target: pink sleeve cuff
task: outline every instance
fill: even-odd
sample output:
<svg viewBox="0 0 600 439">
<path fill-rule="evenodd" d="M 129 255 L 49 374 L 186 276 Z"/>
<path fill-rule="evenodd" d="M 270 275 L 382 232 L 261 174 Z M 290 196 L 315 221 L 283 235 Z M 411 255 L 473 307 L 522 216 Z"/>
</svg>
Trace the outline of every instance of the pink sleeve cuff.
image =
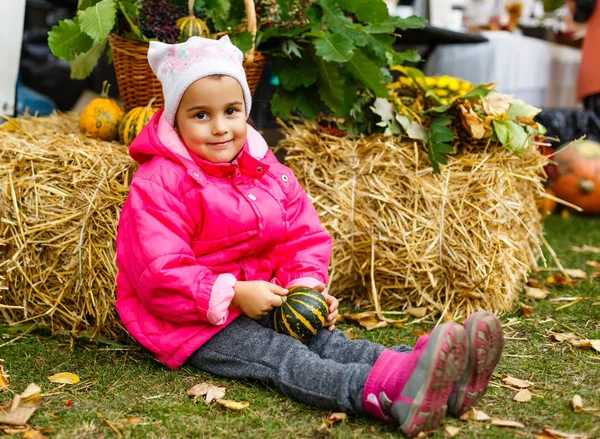
<svg viewBox="0 0 600 439">
<path fill-rule="evenodd" d="M 312 277 L 303 277 L 301 278 L 297 278 L 287 284 L 286 289 L 289 289 L 296 286 L 304 286 L 309 288 L 313 288 L 318 285 L 322 285 L 324 283 Z M 327 293 L 327 289 L 326 287 L 322 293 L 322 294 L 326 295 Z"/>
<path fill-rule="evenodd" d="M 207 317 L 209 322 L 214 325 L 222 325 L 226 320 L 229 314 L 228 310 L 234 295 L 234 287 L 237 280 L 235 276 L 231 274 L 220 274 L 217 278 L 212 288 L 211 295 L 209 302 L 209 307 L 207 313 Z"/>
</svg>

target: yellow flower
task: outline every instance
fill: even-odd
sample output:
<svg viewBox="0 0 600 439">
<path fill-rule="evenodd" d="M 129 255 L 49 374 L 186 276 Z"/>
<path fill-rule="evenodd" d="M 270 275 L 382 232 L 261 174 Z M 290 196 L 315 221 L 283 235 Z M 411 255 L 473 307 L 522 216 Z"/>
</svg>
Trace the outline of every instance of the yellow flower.
<svg viewBox="0 0 600 439">
<path fill-rule="evenodd" d="M 441 78 L 440 76 L 437 80 L 436 88 L 447 88 L 449 85 L 450 81 L 448 76 L 442 76 Z"/>
<path fill-rule="evenodd" d="M 448 85 L 448 88 L 452 91 L 456 92 L 460 90 L 461 82 L 456 78 L 451 78 Z"/>
</svg>

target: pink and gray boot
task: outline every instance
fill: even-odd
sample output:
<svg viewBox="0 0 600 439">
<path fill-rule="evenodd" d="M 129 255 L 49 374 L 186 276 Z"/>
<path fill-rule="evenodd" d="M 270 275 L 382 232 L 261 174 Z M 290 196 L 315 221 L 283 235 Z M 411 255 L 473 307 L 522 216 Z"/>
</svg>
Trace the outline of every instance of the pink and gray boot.
<svg viewBox="0 0 600 439">
<path fill-rule="evenodd" d="M 467 364 L 467 333 L 461 325 L 452 322 L 439 325 L 430 335 L 420 337 L 411 353 L 399 353 L 389 350 L 384 351 L 374 365 L 368 377 L 363 390 L 363 402 L 366 412 L 377 418 L 388 421 L 394 420 L 399 423 L 401 430 L 409 437 L 415 437 L 421 432 L 437 429 L 445 416 L 450 395 L 460 379 Z"/>
<path fill-rule="evenodd" d="M 476 405 L 485 393 L 488 387 L 491 376 L 501 358 L 504 342 L 502 326 L 497 317 L 491 313 L 484 311 L 471 314 L 464 325 L 468 343 L 468 360 L 464 371 L 450 395 L 448 402 L 448 413 L 457 417 Z"/>
</svg>

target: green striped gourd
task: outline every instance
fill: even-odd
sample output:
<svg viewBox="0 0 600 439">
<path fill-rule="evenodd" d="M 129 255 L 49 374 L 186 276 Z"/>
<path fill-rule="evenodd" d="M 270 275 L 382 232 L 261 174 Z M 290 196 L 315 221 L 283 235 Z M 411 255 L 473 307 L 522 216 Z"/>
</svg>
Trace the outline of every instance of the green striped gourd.
<svg viewBox="0 0 600 439">
<path fill-rule="evenodd" d="M 176 24 L 180 31 L 180 36 L 179 38 L 180 42 L 184 42 L 193 36 L 198 36 L 206 38 L 210 38 L 210 30 L 205 22 L 194 15 L 194 0 L 188 0 L 188 16 L 182 17 L 177 20 Z"/>
<path fill-rule="evenodd" d="M 276 308 L 273 315 L 274 327 L 275 331 L 282 334 L 286 334 L 305 342 L 317 333 L 326 323 L 328 314 L 328 306 L 322 294 L 316 290 L 306 287 L 298 286 L 290 289 L 285 301 L 280 307 Z"/>
<path fill-rule="evenodd" d="M 184 42 L 188 40 L 191 36 L 198 36 L 206 38 L 210 38 L 210 31 L 206 23 L 202 20 L 194 16 L 186 16 L 177 20 L 177 26 L 180 30 L 180 42 Z"/>
<path fill-rule="evenodd" d="M 129 111 L 123 118 L 119 126 L 119 140 L 127 146 L 129 146 L 133 140 L 146 125 L 158 109 L 152 106 L 155 99 L 153 97 L 145 107 L 136 107 Z"/>
</svg>

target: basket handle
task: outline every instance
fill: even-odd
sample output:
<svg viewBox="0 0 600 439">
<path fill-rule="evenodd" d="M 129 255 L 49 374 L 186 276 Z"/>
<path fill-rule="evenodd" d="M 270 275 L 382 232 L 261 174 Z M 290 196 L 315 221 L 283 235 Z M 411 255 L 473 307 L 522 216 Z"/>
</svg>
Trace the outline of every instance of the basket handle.
<svg viewBox="0 0 600 439">
<path fill-rule="evenodd" d="M 252 36 L 252 45 L 251 49 L 247 52 L 246 57 L 247 62 L 253 62 L 254 58 L 256 40 L 257 26 L 256 19 L 255 4 L 253 0 L 244 0 L 246 10 L 248 30 Z"/>
</svg>

